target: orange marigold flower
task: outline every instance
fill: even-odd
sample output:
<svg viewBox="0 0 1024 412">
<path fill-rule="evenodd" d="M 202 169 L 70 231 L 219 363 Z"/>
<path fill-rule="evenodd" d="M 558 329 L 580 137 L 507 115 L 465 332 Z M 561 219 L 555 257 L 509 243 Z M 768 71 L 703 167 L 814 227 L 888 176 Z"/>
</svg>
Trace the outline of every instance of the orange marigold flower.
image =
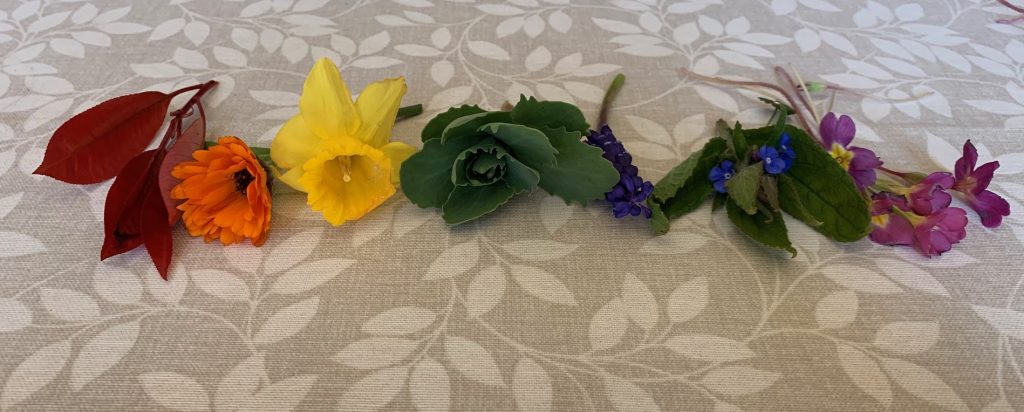
<svg viewBox="0 0 1024 412">
<path fill-rule="evenodd" d="M 186 228 L 192 236 L 204 236 L 206 243 L 218 238 L 227 246 L 248 237 L 255 246 L 263 244 L 266 238 L 271 218 L 271 199 L 266 172 L 247 144 L 233 135 L 219 138 L 217 145 L 205 150 L 198 150 L 193 153 L 194 161 L 183 162 L 174 167 L 171 174 L 182 182 L 171 190 L 171 197 L 186 200 L 177 208 L 183 211 L 183 220 Z"/>
</svg>

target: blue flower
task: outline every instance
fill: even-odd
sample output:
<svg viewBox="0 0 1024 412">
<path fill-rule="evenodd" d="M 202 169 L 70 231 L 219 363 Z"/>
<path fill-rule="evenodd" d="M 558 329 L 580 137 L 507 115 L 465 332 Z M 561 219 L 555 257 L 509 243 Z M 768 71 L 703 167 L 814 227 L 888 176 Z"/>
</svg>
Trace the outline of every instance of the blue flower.
<svg viewBox="0 0 1024 412">
<path fill-rule="evenodd" d="M 796 153 L 790 145 L 791 136 L 787 133 L 783 133 L 780 138 L 778 149 L 780 156 L 786 164 L 785 170 L 788 171 L 796 157 Z"/>
<path fill-rule="evenodd" d="M 604 158 L 612 163 L 620 175 L 620 180 L 609 192 L 605 193 L 605 197 L 613 206 L 613 213 L 616 218 L 621 218 L 628 215 L 635 216 L 642 215 L 646 218 L 651 218 L 652 210 L 644 203 L 653 191 L 653 183 L 644 180 L 638 176 L 638 168 L 632 165 L 632 157 L 625 149 L 621 142 L 617 140 L 609 126 L 605 125 L 598 131 L 591 131 L 587 138 L 587 143 L 602 149 Z"/>
<path fill-rule="evenodd" d="M 727 160 L 723 160 L 717 166 L 713 168 L 709 174 L 709 178 L 713 183 L 714 189 L 719 193 L 727 193 L 726 182 L 735 174 L 735 170 L 731 161 Z"/>
<path fill-rule="evenodd" d="M 792 162 L 786 163 L 785 159 L 782 159 L 782 155 L 778 153 L 778 150 L 769 146 L 762 146 L 758 151 L 758 159 L 761 159 L 761 163 L 764 165 L 765 173 L 772 174 L 778 174 L 790 169 Z"/>
</svg>

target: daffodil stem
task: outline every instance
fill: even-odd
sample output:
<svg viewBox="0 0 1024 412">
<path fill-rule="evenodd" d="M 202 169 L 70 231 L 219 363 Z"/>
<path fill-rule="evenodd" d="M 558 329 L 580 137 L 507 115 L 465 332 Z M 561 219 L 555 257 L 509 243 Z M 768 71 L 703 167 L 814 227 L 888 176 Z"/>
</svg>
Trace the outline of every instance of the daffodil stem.
<svg viewBox="0 0 1024 412">
<path fill-rule="evenodd" d="M 407 106 L 399 108 L 396 117 L 396 122 L 419 115 L 423 112 L 423 108 L 421 104 L 417 104 L 415 105 Z"/>
<path fill-rule="evenodd" d="M 595 129 L 598 129 L 607 124 L 608 116 L 611 104 L 624 84 L 625 76 L 621 74 L 617 74 L 609 86 L 603 99 L 599 114 L 598 120 Z"/>
</svg>

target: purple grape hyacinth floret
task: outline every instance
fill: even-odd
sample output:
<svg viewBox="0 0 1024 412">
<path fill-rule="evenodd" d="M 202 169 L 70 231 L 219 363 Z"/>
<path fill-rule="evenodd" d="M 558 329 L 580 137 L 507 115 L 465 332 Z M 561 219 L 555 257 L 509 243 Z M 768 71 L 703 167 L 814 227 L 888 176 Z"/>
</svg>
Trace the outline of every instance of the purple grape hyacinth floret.
<svg viewBox="0 0 1024 412">
<path fill-rule="evenodd" d="M 599 131 L 591 130 L 586 140 L 588 144 L 600 148 L 603 152 L 603 157 L 612 163 L 620 175 L 620 180 L 609 192 L 605 193 L 605 197 L 613 206 L 613 213 L 616 218 L 622 218 L 628 215 L 635 216 L 642 215 L 646 218 L 651 218 L 652 210 L 646 205 L 646 200 L 653 191 L 653 183 L 644 180 L 638 176 L 638 168 L 632 164 L 632 158 L 623 145 L 614 135 L 610 127 L 604 124 Z"/>
</svg>

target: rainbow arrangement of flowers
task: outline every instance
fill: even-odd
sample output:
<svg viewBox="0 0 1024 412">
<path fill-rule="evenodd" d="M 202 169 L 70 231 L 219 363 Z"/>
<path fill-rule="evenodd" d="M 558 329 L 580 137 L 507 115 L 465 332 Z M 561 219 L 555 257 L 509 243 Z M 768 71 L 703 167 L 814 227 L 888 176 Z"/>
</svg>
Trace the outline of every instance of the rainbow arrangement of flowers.
<svg viewBox="0 0 1024 412">
<path fill-rule="evenodd" d="M 423 208 L 436 208 L 444 221 L 454 226 L 496 211 L 513 197 L 539 188 L 572 204 L 606 200 L 615 218 L 633 217 L 648 222 L 655 236 L 668 232 L 672 221 L 695 210 L 710 199 L 714 210 L 723 209 L 740 231 L 759 243 L 797 255 L 788 237 L 783 212 L 837 242 L 854 242 L 866 237 L 882 245 L 913 247 L 926 256 L 940 255 L 965 238 L 969 213 L 951 203 L 955 196 L 976 213 L 985 227 L 996 228 L 1010 211 L 1007 201 L 987 189 L 999 162 L 978 165 L 978 154 L 970 139 L 963 144 L 963 154 L 950 171 L 901 171 L 884 163 L 874 151 L 855 145 L 856 125 L 852 118 L 826 110 L 821 117 L 811 94 L 836 87 L 793 80 L 785 70 L 775 69 L 782 86 L 758 82 L 743 82 L 683 73 L 712 83 L 776 91 L 781 100 L 762 99 L 775 110 L 767 124 L 753 129 L 719 120 L 713 137 L 656 183 L 645 180 L 607 121 L 607 113 L 625 79 L 621 74 L 610 83 L 596 126 L 591 127 L 578 107 L 568 103 L 525 98 L 494 112 L 475 106 L 454 107 L 433 117 L 421 131 L 422 149 L 390 139 L 395 122 L 421 113 L 420 105 L 400 107 L 407 87 L 402 77 L 370 83 L 354 100 L 337 67 L 327 59 L 318 60 L 306 79 L 299 102 L 299 113 L 283 125 L 269 148 L 251 147 L 234 135 L 206 142 L 206 117 L 201 98 L 217 84 L 212 81 L 168 93 L 146 92 L 114 98 L 72 117 L 54 132 L 37 172 L 71 184 L 91 184 L 114 178 L 105 203 L 101 260 L 143 246 L 165 279 L 172 260 L 172 229 L 180 220 L 190 235 L 227 245 L 247 240 L 259 247 L 271 232 L 273 179 L 307 195 L 307 204 L 335 226 L 364 217 L 400 191 L 412 202 Z M 192 92 L 184 106 L 168 113 L 172 98 Z M 145 151 L 164 122 L 168 130 L 156 148 Z"/>
</svg>

